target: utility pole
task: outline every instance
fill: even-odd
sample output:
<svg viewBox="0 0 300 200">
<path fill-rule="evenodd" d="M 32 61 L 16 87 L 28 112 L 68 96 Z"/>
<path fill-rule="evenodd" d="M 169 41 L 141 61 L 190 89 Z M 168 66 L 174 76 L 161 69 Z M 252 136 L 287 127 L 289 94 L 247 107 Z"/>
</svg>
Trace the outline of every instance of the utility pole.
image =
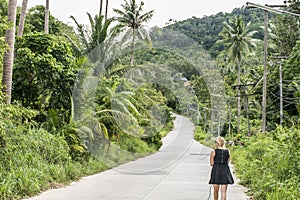
<svg viewBox="0 0 300 200">
<path fill-rule="evenodd" d="M 246 91 L 246 87 L 250 86 L 254 87 L 256 85 L 252 83 L 248 83 L 246 84 L 235 85 L 231 86 L 234 88 L 237 87 L 242 88 L 242 87 L 244 88 L 244 92 L 243 97 L 244 95 L 246 99 L 244 100 L 246 101 L 245 104 L 246 104 L 245 107 L 246 111 L 247 123 L 247 136 L 250 136 L 251 135 L 250 126 L 249 111 L 249 105 L 248 96 L 252 95 L 253 94 L 248 94 Z"/>
<path fill-rule="evenodd" d="M 208 110 L 209 110 L 211 114 L 211 122 L 210 131 L 213 135 L 214 133 L 214 125 L 216 121 L 215 121 L 217 117 L 218 122 L 217 120 L 218 125 L 217 132 L 218 136 L 220 136 L 221 132 L 221 118 L 220 114 L 221 110 L 217 110 L 217 108 L 215 107 L 212 108 L 202 108 Z M 205 118 L 206 120 L 206 116 L 205 114 Z M 218 114 L 217 115 L 217 116 L 214 115 Z"/>
<path fill-rule="evenodd" d="M 299 16 L 298 14 L 292 13 L 286 11 L 282 11 L 274 9 L 275 8 L 282 7 L 286 7 L 286 5 L 267 5 L 267 4 L 264 6 L 261 5 L 248 2 L 246 4 L 248 8 L 258 8 L 264 10 L 264 64 L 263 81 L 263 85 L 262 104 L 262 132 L 265 132 L 266 130 L 266 113 L 267 93 L 267 66 L 268 46 L 268 11 L 273 12 L 281 14 L 287 14 Z"/>
<path fill-rule="evenodd" d="M 266 105 L 267 87 L 267 64 L 268 46 L 268 11 L 266 10 L 264 10 L 264 59 L 263 76 L 263 87 L 262 104 L 262 131 L 265 132 L 266 128 Z"/>
<path fill-rule="evenodd" d="M 283 123 L 283 97 L 282 82 L 282 63 L 280 62 L 279 70 L 280 84 L 280 125 L 284 124 Z"/>
<path fill-rule="evenodd" d="M 268 47 L 268 10 L 264 10 L 264 50 L 264 63 L 263 82 L 263 87 L 262 106 L 262 131 L 265 132 L 266 130 L 266 115 L 267 97 L 267 65 Z M 268 4 L 264 5 L 269 8 L 275 8 L 286 7 L 286 5 L 266 5 Z"/>
<path fill-rule="evenodd" d="M 279 63 L 279 78 L 280 100 L 280 125 L 284 124 L 283 123 L 283 92 L 282 79 L 283 81 L 282 74 L 282 62 L 284 59 L 288 59 L 288 57 L 286 56 L 275 56 L 270 58 L 275 59 L 280 59 L 280 61 L 275 63 Z"/>
</svg>

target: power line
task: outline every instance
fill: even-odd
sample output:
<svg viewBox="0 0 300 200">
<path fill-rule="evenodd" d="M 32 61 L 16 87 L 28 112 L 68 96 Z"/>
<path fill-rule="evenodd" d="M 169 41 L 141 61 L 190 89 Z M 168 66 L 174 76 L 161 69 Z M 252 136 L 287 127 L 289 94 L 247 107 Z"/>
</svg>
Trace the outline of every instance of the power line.
<svg viewBox="0 0 300 200">
<path fill-rule="evenodd" d="M 268 12 L 273 12 L 279 14 L 286 14 L 293 15 L 299 17 L 300 17 L 300 14 L 290 12 L 282 10 L 277 10 L 273 8 L 278 7 L 288 7 L 285 5 L 267 5 L 263 6 L 258 4 L 250 3 L 252 2 L 247 2 L 246 5 L 247 8 L 258 8 L 264 10 L 264 59 L 263 78 L 263 86 L 262 105 L 262 131 L 265 132 L 266 128 L 266 117 L 267 111 L 266 113 L 267 99 L 267 65 L 268 45 Z"/>
<path fill-rule="evenodd" d="M 270 5 L 266 4 L 265 6 L 249 2 L 246 3 L 247 8 L 257 8 L 267 11 L 273 12 L 279 14 L 286 14 L 295 16 L 300 17 L 300 14 L 295 13 L 283 10 L 278 10 L 273 8 L 278 7 L 288 7 L 285 5 Z"/>
</svg>

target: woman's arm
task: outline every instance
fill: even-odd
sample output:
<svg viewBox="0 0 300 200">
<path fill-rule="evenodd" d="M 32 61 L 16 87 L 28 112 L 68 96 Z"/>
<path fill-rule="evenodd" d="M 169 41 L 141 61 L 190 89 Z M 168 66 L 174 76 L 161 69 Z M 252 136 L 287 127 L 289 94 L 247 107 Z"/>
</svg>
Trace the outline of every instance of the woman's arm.
<svg viewBox="0 0 300 200">
<path fill-rule="evenodd" d="M 231 159 L 231 154 L 229 150 L 228 148 L 228 150 L 229 154 L 228 163 L 230 163 Z"/>
<path fill-rule="evenodd" d="M 215 150 L 212 150 L 210 156 L 210 165 L 213 166 L 214 164 Z"/>
</svg>

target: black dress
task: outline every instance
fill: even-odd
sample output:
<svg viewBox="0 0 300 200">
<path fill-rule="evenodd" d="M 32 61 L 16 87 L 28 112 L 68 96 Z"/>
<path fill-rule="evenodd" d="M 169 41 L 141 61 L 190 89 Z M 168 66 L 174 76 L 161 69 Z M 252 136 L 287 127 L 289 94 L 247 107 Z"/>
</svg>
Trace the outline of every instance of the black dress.
<svg viewBox="0 0 300 200">
<path fill-rule="evenodd" d="M 210 184 L 233 184 L 234 182 L 228 163 L 229 157 L 229 151 L 226 149 L 215 149 L 215 151 L 214 164 L 211 171 L 211 177 L 209 183 Z"/>
</svg>

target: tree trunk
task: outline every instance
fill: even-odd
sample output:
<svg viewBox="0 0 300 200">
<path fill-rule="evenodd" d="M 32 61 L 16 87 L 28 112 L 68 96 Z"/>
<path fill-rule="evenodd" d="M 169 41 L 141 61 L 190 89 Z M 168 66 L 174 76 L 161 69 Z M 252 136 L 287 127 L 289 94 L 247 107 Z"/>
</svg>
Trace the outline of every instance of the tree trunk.
<svg viewBox="0 0 300 200">
<path fill-rule="evenodd" d="M 240 96 L 241 98 L 240 85 L 241 84 L 240 77 L 240 72 L 241 60 L 241 56 L 239 53 L 238 58 L 238 87 L 237 85 L 238 91 L 238 111 L 237 122 L 238 128 L 237 126 L 238 132 L 239 135 L 240 133 L 240 121 L 241 105 L 241 101 Z"/>
<path fill-rule="evenodd" d="M 134 65 L 134 52 L 135 38 L 135 30 L 133 27 L 132 32 L 133 34 L 132 38 L 133 36 L 132 41 L 132 48 L 131 63 L 131 67 L 135 66 Z"/>
<path fill-rule="evenodd" d="M 49 0 L 46 0 L 45 15 L 44 30 L 44 31 L 47 35 L 49 32 Z"/>
<path fill-rule="evenodd" d="M 100 0 L 100 4 L 99 17 L 102 15 L 102 10 L 103 4 L 103 0 Z"/>
<path fill-rule="evenodd" d="M 204 113 L 204 124 L 203 131 L 206 132 L 207 116 L 205 111 Z"/>
<path fill-rule="evenodd" d="M 247 133 L 248 132 L 247 136 L 250 137 L 251 135 L 250 125 L 249 112 L 249 102 L 248 93 L 246 92 L 246 88 L 244 93 L 246 94 L 244 94 L 246 99 L 244 100 L 246 100 L 245 104 L 246 104 L 245 106 L 247 118 L 247 131 L 248 129 Z"/>
<path fill-rule="evenodd" d="M 105 20 L 107 20 L 108 12 L 108 0 L 106 0 L 106 4 L 105 15 Z"/>
<path fill-rule="evenodd" d="M 27 10 L 28 0 L 23 0 L 22 4 L 22 8 L 19 22 L 17 36 L 21 36 L 23 35 L 24 25 L 25 25 L 26 13 Z"/>
<path fill-rule="evenodd" d="M 221 124 L 220 115 L 220 111 L 218 111 L 218 136 L 220 136 L 221 132 Z"/>
<path fill-rule="evenodd" d="M 12 103 L 11 102 L 11 90 L 12 82 L 13 64 L 14 52 L 15 32 L 16 14 L 17 4 L 17 0 L 9 0 L 8 5 L 8 22 L 12 23 L 12 24 L 11 28 L 7 29 L 6 34 L 6 38 L 5 40 L 8 45 L 9 48 L 6 53 L 5 51 L 3 65 L 3 76 L 2 80 L 3 88 L 4 86 L 3 91 L 5 95 L 5 102 L 8 104 Z"/>
<path fill-rule="evenodd" d="M 130 65 L 132 69 L 130 71 L 130 79 L 131 81 L 133 77 L 133 73 L 132 70 L 133 72 L 134 60 L 134 55 L 135 51 L 134 53 L 135 38 L 135 30 L 133 27 L 132 32 L 132 38 L 133 36 L 132 41 L 132 50 L 131 54 L 132 52 L 131 57 L 131 64 Z"/>
<path fill-rule="evenodd" d="M 229 122 L 227 123 L 229 124 L 228 129 L 228 135 L 230 138 L 231 134 L 231 109 L 230 100 L 229 98 L 228 111 L 228 118 Z"/>
</svg>

